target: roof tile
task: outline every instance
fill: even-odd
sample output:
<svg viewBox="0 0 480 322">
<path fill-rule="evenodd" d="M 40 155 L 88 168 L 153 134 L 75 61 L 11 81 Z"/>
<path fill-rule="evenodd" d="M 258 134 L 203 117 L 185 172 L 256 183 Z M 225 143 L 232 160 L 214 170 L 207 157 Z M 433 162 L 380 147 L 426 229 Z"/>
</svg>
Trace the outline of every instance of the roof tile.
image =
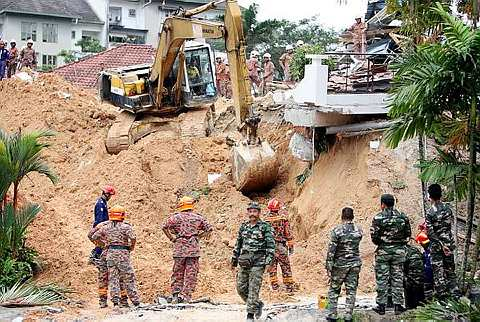
<svg viewBox="0 0 480 322">
<path fill-rule="evenodd" d="M 60 75 L 70 82 L 78 86 L 92 88 L 96 86 L 99 74 L 102 70 L 140 64 L 153 63 L 155 53 L 155 49 L 149 45 L 144 45 L 124 44 L 119 46 L 85 58 L 81 60 L 57 68 L 53 71 Z"/>
</svg>

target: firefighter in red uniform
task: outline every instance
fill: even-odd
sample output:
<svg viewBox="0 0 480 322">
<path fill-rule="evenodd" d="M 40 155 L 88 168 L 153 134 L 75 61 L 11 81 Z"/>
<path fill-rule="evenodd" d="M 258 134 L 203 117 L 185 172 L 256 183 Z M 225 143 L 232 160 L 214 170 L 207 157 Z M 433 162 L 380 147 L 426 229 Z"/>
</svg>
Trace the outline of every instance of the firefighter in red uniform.
<svg viewBox="0 0 480 322">
<path fill-rule="evenodd" d="M 294 252 L 293 238 L 286 213 L 280 213 L 281 209 L 281 203 L 277 198 L 273 198 L 269 202 L 267 207 L 269 211 L 265 218 L 266 222 L 270 223 L 274 231 L 274 237 L 276 244 L 275 257 L 270 267 L 269 273 L 272 290 L 278 290 L 279 286 L 277 274 L 277 266 L 280 265 L 284 284 L 288 292 L 293 292 L 295 289 L 295 284 L 292 277 L 292 272 L 289 257 Z"/>
</svg>

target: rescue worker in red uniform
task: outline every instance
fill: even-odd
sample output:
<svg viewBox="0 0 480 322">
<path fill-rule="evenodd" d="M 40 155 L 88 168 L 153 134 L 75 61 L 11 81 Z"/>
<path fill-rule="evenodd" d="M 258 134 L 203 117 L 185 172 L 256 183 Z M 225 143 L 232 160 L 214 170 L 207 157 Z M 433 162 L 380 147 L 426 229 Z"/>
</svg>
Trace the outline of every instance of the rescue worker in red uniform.
<svg viewBox="0 0 480 322">
<path fill-rule="evenodd" d="M 274 198 L 269 201 L 267 207 L 269 211 L 264 220 L 272 225 L 276 246 L 274 259 L 270 267 L 269 271 L 271 286 L 273 290 L 278 290 L 279 286 L 277 274 L 277 266 L 280 265 L 284 284 L 288 292 L 293 292 L 295 289 L 295 284 L 293 280 L 291 267 L 289 259 L 289 255 L 293 254 L 294 248 L 293 236 L 292 235 L 288 219 L 286 213 L 280 213 L 281 209 L 281 202 L 276 198 Z"/>
<path fill-rule="evenodd" d="M 180 199 L 177 208 L 177 212 L 169 217 L 163 226 L 163 230 L 168 239 L 174 244 L 173 254 L 174 262 L 171 279 L 172 299 L 172 303 L 176 303 L 189 302 L 196 287 L 199 268 L 200 247 L 199 240 L 203 237 L 207 237 L 212 230 L 211 226 L 203 216 L 194 212 L 194 207 L 195 199 L 185 196 Z"/>
</svg>

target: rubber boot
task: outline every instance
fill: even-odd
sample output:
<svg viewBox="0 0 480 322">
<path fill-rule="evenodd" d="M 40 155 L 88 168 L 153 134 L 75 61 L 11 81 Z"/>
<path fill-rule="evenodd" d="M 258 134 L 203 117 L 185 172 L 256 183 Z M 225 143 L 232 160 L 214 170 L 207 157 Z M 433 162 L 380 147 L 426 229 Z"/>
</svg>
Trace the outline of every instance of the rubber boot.
<svg viewBox="0 0 480 322">
<path fill-rule="evenodd" d="M 126 296 L 122 296 L 120 300 L 120 307 L 125 308 L 129 308 L 128 299 L 128 297 Z"/>
<path fill-rule="evenodd" d="M 327 317 L 326 320 L 330 322 L 336 322 L 337 320 L 337 318 L 329 317 Z"/>
<path fill-rule="evenodd" d="M 396 304 L 395 303 L 394 309 L 394 313 L 395 315 L 399 315 L 406 311 L 406 310 L 402 305 Z"/>
<path fill-rule="evenodd" d="M 101 297 L 99 300 L 99 307 L 102 308 L 107 308 L 108 306 L 107 301 L 107 297 Z"/>
<path fill-rule="evenodd" d="M 254 314 L 252 313 L 247 313 L 246 322 L 254 322 Z"/>
<path fill-rule="evenodd" d="M 372 308 L 373 311 L 380 315 L 385 315 L 385 306 L 384 304 L 380 304 L 376 307 Z"/>
<path fill-rule="evenodd" d="M 179 295 L 178 293 L 174 293 L 173 295 L 172 293 L 172 297 L 171 304 L 178 304 L 179 302 L 179 298 L 178 294 Z"/>
<path fill-rule="evenodd" d="M 262 316 L 263 312 L 264 303 L 261 301 L 259 301 L 259 305 L 256 313 L 255 314 L 255 318 L 258 319 Z"/>
</svg>

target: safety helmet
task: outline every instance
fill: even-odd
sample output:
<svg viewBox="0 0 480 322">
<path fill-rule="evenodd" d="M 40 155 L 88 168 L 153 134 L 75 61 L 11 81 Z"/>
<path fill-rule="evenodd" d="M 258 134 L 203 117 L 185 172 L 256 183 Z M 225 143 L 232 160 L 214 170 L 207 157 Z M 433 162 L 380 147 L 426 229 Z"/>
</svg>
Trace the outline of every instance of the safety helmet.
<svg viewBox="0 0 480 322">
<path fill-rule="evenodd" d="M 271 54 L 269 53 L 265 53 L 263 56 L 263 58 L 269 58 L 270 59 L 271 58 Z"/>
<path fill-rule="evenodd" d="M 28 45 L 30 42 L 33 46 L 34 42 L 32 39 L 28 39 L 27 42 Z"/>
<path fill-rule="evenodd" d="M 253 50 L 252 52 L 251 50 L 250 57 L 258 57 L 259 56 L 259 52 L 255 50 Z"/>
<path fill-rule="evenodd" d="M 125 218 L 126 214 L 126 210 L 123 206 L 117 205 L 116 205 L 109 209 L 109 220 L 114 221 L 123 221 Z"/>
<path fill-rule="evenodd" d="M 116 193 L 115 188 L 111 185 L 106 185 L 102 190 L 103 193 L 111 195 L 115 195 Z"/>
<path fill-rule="evenodd" d="M 304 45 L 304 41 L 300 40 L 299 39 L 296 43 L 296 47 L 299 47 Z"/>
<path fill-rule="evenodd" d="M 274 212 L 278 212 L 280 210 L 281 206 L 281 202 L 276 198 L 272 198 L 268 203 L 267 205 L 267 209 Z"/>
<path fill-rule="evenodd" d="M 16 40 L 15 39 L 11 39 L 10 42 L 11 43 L 16 43 Z"/>
<path fill-rule="evenodd" d="M 293 50 L 293 46 L 291 45 L 287 45 L 286 48 L 287 52 L 289 50 Z"/>
<path fill-rule="evenodd" d="M 195 199 L 189 196 L 184 196 L 178 201 L 177 210 L 181 211 L 192 210 L 194 209 Z"/>
<path fill-rule="evenodd" d="M 247 210 L 253 209 L 257 209 L 256 210 L 260 211 L 261 209 L 260 205 L 256 202 L 252 202 L 248 205 Z"/>
<path fill-rule="evenodd" d="M 415 239 L 417 243 L 422 244 L 420 245 L 424 245 L 428 243 L 429 243 L 429 239 L 427 234 L 423 231 L 422 231 L 418 233 Z"/>
</svg>

